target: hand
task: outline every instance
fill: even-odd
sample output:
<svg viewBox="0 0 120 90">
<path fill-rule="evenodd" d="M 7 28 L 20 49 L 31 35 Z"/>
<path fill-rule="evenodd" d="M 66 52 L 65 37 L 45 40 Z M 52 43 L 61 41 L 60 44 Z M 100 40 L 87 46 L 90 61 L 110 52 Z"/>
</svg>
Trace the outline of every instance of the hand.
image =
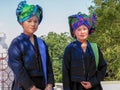
<svg viewBox="0 0 120 90">
<path fill-rule="evenodd" d="M 92 86 L 90 82 L 83 81 L 81 82 L 82 86 L 86 89 L 88 89 L 92 88 Z"/>
<path fill-rule="evenodd" d="M 46 90 L 52 90 L 52 84 L 48 84 L 45 89 Z"/>
<path fill-rule="evenodd" d="M 34 86 L 29 89 L 31 90 L 42 90 L 40 89 L 39 89 L 35 86 Z"/>
</svg>

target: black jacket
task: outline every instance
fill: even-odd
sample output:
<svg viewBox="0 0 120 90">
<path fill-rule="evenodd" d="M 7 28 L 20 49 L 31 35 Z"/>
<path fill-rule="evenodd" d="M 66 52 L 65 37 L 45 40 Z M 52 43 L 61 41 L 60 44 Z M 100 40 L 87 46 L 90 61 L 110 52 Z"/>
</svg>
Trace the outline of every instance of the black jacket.
<svg viewBox="0 0 120 90">
<path fill-rule="evenodd" d="M 12 41 L 10 47 L 9 45 L 8 53 L 9 57 L 8 58 L 8 63 L 14 74 L 14 81 L 15 79 L 14 83 L 13 90 L 18 90 L 22 87 L 26 90 L 28 90 L 33 84 L 34 86 L 34 83 L 31 78 L 32 77 L 37 76 L 41 76 L 41 70 L 39 70 L 39 65 L 37 61 L 38 61 L 36 57 L 34 49 L 29 39 L 29 36 L 26 35 L 22 33 L 21 35 L 17 37 Z M 54 85 L 54 77 L 52 68 L 52 64 L 49 56 L 46 44 L 44 42 L 45 46 L 46 53 L 45 54 L 46 58 L 46 62 L 47 76 L 47 83 L 50 83 Z M 44 67 L 43 67 L 41 68 L 46 68 Z M 37 38 L 36 35 L 35 37 Z M 38 44 L 40 44 L 39 42 Z"/>
<path fill-rule="evenodd" d="M 75 41 L 75 42 L 70 43 L 66 48 L 64 52 L 63 61 L 62 71 L 63 73 L 63 86 L 64 90 L 71 90 L 72 86 L 71 83 L 74 82 L 88 81 L 91 82 L 92 86 L 95 87 L 100 84 L 100 81 L 103 80 L 103 79 L 105 75 L 107 66 L 106 62 L 103 57 L 102 53 L 99 48 L 99 60 L 98 69 L 96 69 L 96 67 L 95 58 L 91 47 L 89 41 L 87 44 L 87 48 L 85 53 L 83 53 L 83 51 L 81 47 L 81 43 L 79 41 Z"/>
</svg>

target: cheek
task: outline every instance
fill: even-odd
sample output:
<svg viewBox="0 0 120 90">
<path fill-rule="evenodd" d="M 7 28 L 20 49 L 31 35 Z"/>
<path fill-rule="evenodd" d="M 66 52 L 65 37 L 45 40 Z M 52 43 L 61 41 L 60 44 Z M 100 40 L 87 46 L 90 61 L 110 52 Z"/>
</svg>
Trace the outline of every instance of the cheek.
<svg viewBox="0 0 120 90">
<path fill-rule="evenodd" d="M 88 37 L 90 35 L 88 34 L 85 36 Z"/>
<path fill-rule="evenodd" d="M 38 25 L 36 25 L 35 28 L 38 29 Z"/>
<path fill-rule="evenodd" d="M 89 32 L 86 32 L 86 37 L 90 36 L 89 35 Z"/>
<path fill-rule="evenodd" d="M 86 32 L 86 35 L 89 35 L 89 32 Z"/>
<path fill-rule="evenodd" d="M 89 35 L 89 30 L 87 30 L 89 29 L 85 30 L 86 35 Z"/>
<path fill-rule="evenodd" d="M 35 23 L 35 25 L 37 28 L 39 24 L 37 23 Z"/>
</svg>

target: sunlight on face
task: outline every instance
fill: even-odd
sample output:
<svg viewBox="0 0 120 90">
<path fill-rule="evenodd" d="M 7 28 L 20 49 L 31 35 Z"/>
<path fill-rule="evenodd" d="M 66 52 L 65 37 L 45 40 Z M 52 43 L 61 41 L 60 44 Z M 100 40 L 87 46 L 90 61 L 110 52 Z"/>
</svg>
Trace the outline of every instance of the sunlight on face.
<svg viewBox="0 0 120 90">
<path fill-rule="evenodd" d="M 24 30 L 24 33 L 30 35 L 34 33 L 38 28 L 39 22 L 37 16 L 34 16 L 24 22 L 22 23 L 21 24 Z"/>
<path fill-rule="evenodd" d="M 76 29 L 74 33 L 77 40 L 81 41 L 81 42 L 86 40 L 89 35 L 89 31 L 87 27 L 84 25 L 79 26 L 77 29 Z"/>
</svg>

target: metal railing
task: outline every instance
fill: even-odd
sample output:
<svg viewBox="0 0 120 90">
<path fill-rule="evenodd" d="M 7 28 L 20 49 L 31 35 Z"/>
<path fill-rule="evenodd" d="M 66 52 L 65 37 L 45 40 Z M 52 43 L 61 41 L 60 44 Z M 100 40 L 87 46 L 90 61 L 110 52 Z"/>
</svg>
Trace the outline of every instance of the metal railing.
<svg viewBox="0 0 120 90">
<path fill-rule="evenodd" d="M 9 67 L 8 68 L 7 59 L 8 61 L 7 53 L 0 53 L 0 90 L 11 90 L 11 87 L 13 79 L 13 74 Z"/>
</svg>

